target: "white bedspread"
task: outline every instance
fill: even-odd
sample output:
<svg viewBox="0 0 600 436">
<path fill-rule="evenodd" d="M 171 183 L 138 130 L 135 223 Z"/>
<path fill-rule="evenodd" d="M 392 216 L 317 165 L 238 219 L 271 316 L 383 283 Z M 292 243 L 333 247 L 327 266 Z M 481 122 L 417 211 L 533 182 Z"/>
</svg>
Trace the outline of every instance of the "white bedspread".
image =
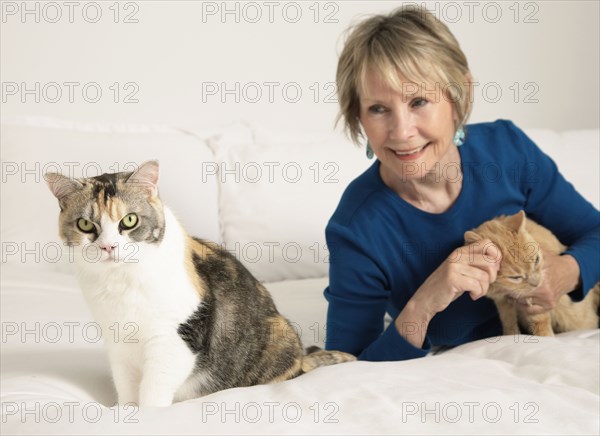
<svg viewBox="0 0 600 436">
<path fill-rule="evenodd" d="M 1 382 L 2 434 L 375 434 L 600 434 L 599 376 L 600 330 L 572 332 L 549 338 L 524 336 L 492 338 L 464 345 L 438 355 L 405 362 L 354 362 L 319 369 L 293 380 L 277 384 L 233 389 L 159 409 L 110 408 L 116 398 L 102 341 L 73 278 L 57 273 L 2 268 L 2 377 Z M 323 323 L 324 309 L 321 292 L 326 281 L 321 279 L 269 285 L 282 312 L 291 320 L 310 327 L 315 319 Z"/>
</svg>

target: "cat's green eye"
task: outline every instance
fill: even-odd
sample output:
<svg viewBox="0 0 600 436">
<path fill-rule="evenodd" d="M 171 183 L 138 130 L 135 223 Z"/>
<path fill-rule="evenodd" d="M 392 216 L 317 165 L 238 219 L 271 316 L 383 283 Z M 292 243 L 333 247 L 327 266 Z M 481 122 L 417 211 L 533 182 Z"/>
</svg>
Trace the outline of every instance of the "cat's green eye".
<svg viewBox="0 0 600 436">
<path fill-rule="evenodd" d="M 538 265 L 540 261 L 540 256 L 539 253 L 536 257 L 535 261 L 535 265 Z"/>
<path fill-rule="evenodd" d="M 91 233 L 95 231 L 95 227 L 93 223 L 83 218 L 79 218 L 77 221 L 77 227 L 83 232 L 87 233 Z"/>
<path fill-rule="evenodd" d="M 523 279 L 523 277 L 521 276 L 509 276 L 506 278 L 510 279 L 508 280 L 519 281 Z"/>
<path fill-rule="evenodd" d="M 120 225 L 121 223 L 122 228 L 127 229 L 131 229 L 137 225 L 138 221 L 138 217 L 135 213 L 131 213 L 127 215 L 122 219 Z"/>
</svg>

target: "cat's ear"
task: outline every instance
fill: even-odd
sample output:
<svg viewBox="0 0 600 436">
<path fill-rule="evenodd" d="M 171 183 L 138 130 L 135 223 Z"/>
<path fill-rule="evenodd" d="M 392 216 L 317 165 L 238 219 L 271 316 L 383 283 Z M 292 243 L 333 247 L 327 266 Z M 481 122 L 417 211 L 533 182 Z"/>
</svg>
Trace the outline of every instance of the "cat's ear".
<svg viewBox="0 0 600 436">
<path fill-rule="evenodd" d="M 511 216 L 507 217 L 505 223 L 509 228 L 517 233 L 521 232 L 525 229 L 526 221 L 526 217 L 525 212 L 522 210 L 517 213 Z"/>
<path fill-rule="evenodd" d="M 483 239 L 479 234 L 474 232 L 475 231 L 465 231 L 464 236 L 466 244 L 470 244 L 474 243 Z"/>
<path fill-rule="evenodd" d="M 63 208 L 66 200 L 73 193 L 83 188 L 83 184 L 77 180 L 69 178 L 63 175 L 56 173 L 46 173 L 44 177 L 50 189 L 59 202 L 61 208 Z"/>
<path fill-rule="evenodd" d="M 150 197 L 154 197 L 158 195 L 159 164 L 157 160 L 152 160 L 142 163 L 138 169 L 131 174 L 126 183 L 129 184 L 134 184 L 137 186 L 145 188 Z"/>
</svg>

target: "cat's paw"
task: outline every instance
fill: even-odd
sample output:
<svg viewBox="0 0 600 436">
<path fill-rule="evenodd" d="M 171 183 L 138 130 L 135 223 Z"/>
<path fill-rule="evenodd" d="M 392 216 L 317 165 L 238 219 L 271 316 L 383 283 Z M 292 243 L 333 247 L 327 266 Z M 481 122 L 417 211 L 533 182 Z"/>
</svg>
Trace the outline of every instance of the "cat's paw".
<svg viewBox="0 0 600 436">
<path fill-rule="evenodd" d="M 132 405 L 130 404 L 137 405 L 138 403 L 138 396 L 132 393 L 128 394 L 123 393 L 118 395 L 118 402 L 117 400 L 118 405 L 122 406 L 127 405 Z"/>
<path fill-rule="evenodd" d="M 165 397 L 160 398 L 156 397 L 157 398 L 144 398 L 140 399 L 139 407 L 167 407 L 171 405 L 173 401 L 169 398 L 163 398 Z"/>
<path fill-rule="evenodd" d="M 517 336 L 521 334 L 520 330 L 517 328 L 504 328 L 503 330 L 503 334 L 506 336 Z"/>
<path fill-rule="evenodd" d="M 554 332 L 553 332 L 552 328 L 542 327 L 537 327 L 539 328 L 534 328 L 533 333 L 534 335 L 541 336 L 554 336 Z"/>
<path fill-rule="evenodd" d="M 138 401 L 119 401 L 113 405 L 116 407 L 122 407 L 126 409 L 128 409 L 132 407 L 139 407 L 139 404 L 136 402 Z"/>
</svg>

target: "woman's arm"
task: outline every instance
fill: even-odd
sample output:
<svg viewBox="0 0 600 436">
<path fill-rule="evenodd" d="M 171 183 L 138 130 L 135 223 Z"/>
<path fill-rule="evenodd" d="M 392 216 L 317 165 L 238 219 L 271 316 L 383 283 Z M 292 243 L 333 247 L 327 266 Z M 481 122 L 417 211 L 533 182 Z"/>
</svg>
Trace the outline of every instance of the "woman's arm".
<svg viewBox="0 0 600 436">
<path fill-rule="evenodd" d="M 329 285 L 325 291 L 325 296 L 328 302 L 326 348 L 348 352 L 357 356 L 362 360 L 377 361 L 391 361 L 402 360 L 425 356 L 431 350 L 427 340 L 416 346 L 401 336 L 392 322 L 384 332 L 384 317 L 389 304 L 391 294 L 385 273 L 378 265 L 375 255 L 378 251 L 376 247 L 367 247 L 364 241 L 359 242 L 350 229 L 330 221 L 326 231 L 327 243 L 330 254 L 330 264 Z"/>
<path fill-rule="evenodd" d="M 554 296 L 556 300 L 562 295 L 569 292 L 572 299 L 580 301 L 600 278 L 600 213 L 584 198 L 577 191 L 562 175 L 553 160 L 542 152 L 538 146 L 511 122 L 507 123 L 513 141 L 526 157 L 526 161 L 522 162 L 521 187 L 527 196 L 525 211 L 529 217 L 552 231 L 564 245 L 569 247 L 560 260 L 547 256 L 549 265 L 546 269 L 548 287 L 546 291 Z M 578 284 L 582 286 L 573 293 Z"/>
<path fill-rule="evenodd" d="M 498 250 L 488 239 L 456 250 L 428 278 L 409 300 L 396 319 L 384 332 L 383 319 L 390 297 L 384 272 L 379 269 L 376 261 L 370 256 L 377 250 L 358 245 L 348 230 L 331 223 L 327 231 L 327 239 L 330 252 L 330 285 L 324 293 L 328 301 L 327 336 L 326 348 L 344 351 L 357 355 L 363 360 L 381 361 L 386 360 L 402 360 L 425 356 L 430 350 L 430 345 L 426 332 L 430 320 L 464 292 L 468 291 L 474 300 L 484 296 L 489 286 L 495 279 L 501 258 Z"/>
<path fill-rule="evenodd" d="M 580 273 L 579 265 L 575 259 L 570 255 L 556 255 L 543 250 L 544 266 L 544 279 L 541 285 L 532 296 L 524 301 L 518 300 L 517 302 L 521 305 L 523 310 L 532 315 L 543 313 L 553 309 L 557 304 L 560 297 L 571 292 L 580 286 Z"/>
<path fill-rule="evenodd" d="M 416 346 L 422 346 L 429 322 L 436 314 L 446 309 L 449 304 L 461 296 L 464 292 L 468 292 L 472 299 L 476 300 L 486 295 L 490 284 L 495 281 L 501 262 L 501 253 L 488 238 L 472 244 L 458 248 L 432 273 L 405 306 L 395 321 L 395 326 L 403 337 L 412 344 Z"/>
</svg>

